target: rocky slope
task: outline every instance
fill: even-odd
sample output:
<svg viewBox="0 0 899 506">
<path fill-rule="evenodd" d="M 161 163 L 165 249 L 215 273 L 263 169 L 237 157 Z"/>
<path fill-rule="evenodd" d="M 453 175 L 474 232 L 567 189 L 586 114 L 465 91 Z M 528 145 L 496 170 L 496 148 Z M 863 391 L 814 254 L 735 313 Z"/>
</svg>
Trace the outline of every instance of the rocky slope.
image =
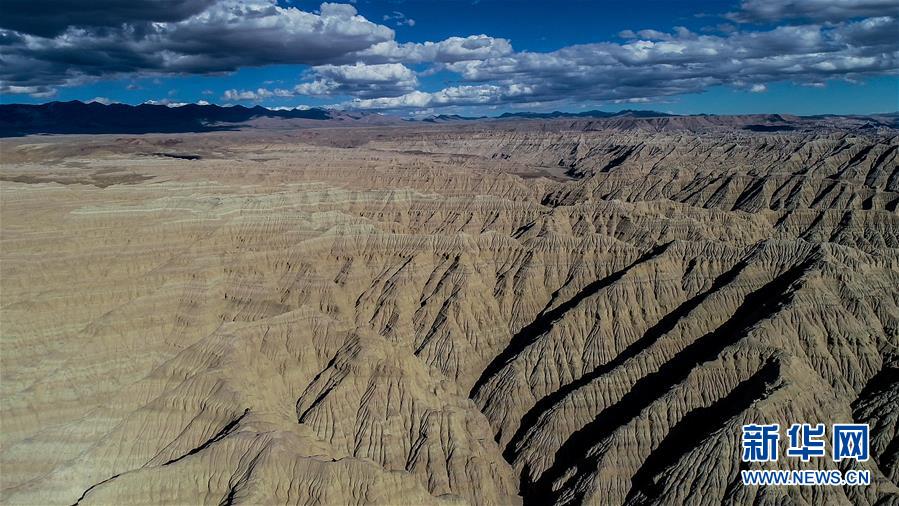
<svg viewBox="0 0 899 506">
<path fill-rule="evenodd" d="M 0 252 L 2 299 L 0 495 L 4 504 L 431 504 L 888 504 L 899 500 L 899 446 L 896 372 L 899 368 L 899 137 L 891 129 L 834 127 L 768 132 L 701 124 L 655 127 L 650 119 L 603 126 L 582 120 L 485 122 L 410 127 L 257 131 L 170 136 L 26 138 L 2 141 Z M 739 482 L 739 426 L 752 422 L 871 423 L 873 459 L 842 466 L 871 470 L 870 487 L 743 487 Z M 829 458 L 809 462 L 784 460 L 771 467 L 834 468 Z"/>
</svg>

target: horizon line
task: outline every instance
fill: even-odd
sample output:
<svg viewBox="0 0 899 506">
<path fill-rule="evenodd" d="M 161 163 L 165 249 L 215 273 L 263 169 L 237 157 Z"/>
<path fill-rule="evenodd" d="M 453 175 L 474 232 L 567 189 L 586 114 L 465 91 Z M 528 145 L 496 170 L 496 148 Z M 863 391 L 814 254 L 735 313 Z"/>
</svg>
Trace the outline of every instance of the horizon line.
<svg viewBox="0 0 899 506">
<path fill-rule="evenodd" d="M 505 112 L 492 116 L 485 115 L 471 116 L 449 112 L 435 112 L 415 118 L 409 118 L 414 112 L 403 113 L 395 109 L 364 109 L 344 108 L 333 105 L 310 106 L 306 105 L 269 107 L 259 104 L 248 105 L 229 103 L 216 103 L 203 100 L 196 102 L 178 102 L 146 101 L 136 104 L 114 101 L 106 102 L 90 100 L 71 99 L 73 100 L 53 100 L 37 104 L 29 103 L 0 103 L 0 109 L 13 106 L 26 107 L 42 107 L 54 104 L 77 104 L 88 105 L 95 104 L 103 107 L 118 105 L 135 108 L 140 106 L 161 107 L 175 109 L 186 106 L 254 109 L 258 108 L 273 112 L 305 110 L 334 111 L 367 115 L 394 116 L 409 120 L 420 120 L 444 116 L 449 117 L 456 117 L 468 120 L 489 119 L 500 119 L 531 114 L 536 115 L 562 115 L 573 116 L 582 115 L 589 116 L 589 113 L 600 113 L 616 116 L 624 115 L 628 113 L 652 113 L 664 117 L 714 116 L 720 117 L 763 116 L 779 115 L 802 118 L 863 116 L 868 117 L 898 115 L 899 110 L 870 113 L 835 113 L 801 114 L 774 111 L 745 113 L 715 113 L 703 112 L 683 114 L 652 109 L 624 109 L 613 111 L 598 109 L 586 109 L 575 112 L 565 111 L 556 109 L 551 111 L 523 110 L 516 112 Z"/>
</svg>

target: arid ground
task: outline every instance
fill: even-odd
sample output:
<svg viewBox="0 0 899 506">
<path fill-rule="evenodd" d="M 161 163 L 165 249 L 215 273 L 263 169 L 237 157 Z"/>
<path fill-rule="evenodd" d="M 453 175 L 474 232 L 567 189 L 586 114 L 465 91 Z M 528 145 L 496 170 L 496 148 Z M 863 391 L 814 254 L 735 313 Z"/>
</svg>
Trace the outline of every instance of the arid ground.
<svg viewBox="0 0 899 506">
<path fill-rule="evenodd" d="M 321 128 L 263 128 L 195 134 L 36 136 L 0 140 L 0 407 L 0 501 L 4 504 L 519 504 L 897 504 L 899 498 L 899 138 L 895 130 L 821 120 L 787 129 L 749 128 L 708 117 L 654 119 L 477 122 Z M 746 423 L 855 422 L 871 424 L 871 458 L 868 462 L 782 461 L 770 468 L 870 469 L 873 483 L 865 487 L 745 487 L 738 471 L 767 465 L 740 463 L 740 427 Z"/>
</svg>

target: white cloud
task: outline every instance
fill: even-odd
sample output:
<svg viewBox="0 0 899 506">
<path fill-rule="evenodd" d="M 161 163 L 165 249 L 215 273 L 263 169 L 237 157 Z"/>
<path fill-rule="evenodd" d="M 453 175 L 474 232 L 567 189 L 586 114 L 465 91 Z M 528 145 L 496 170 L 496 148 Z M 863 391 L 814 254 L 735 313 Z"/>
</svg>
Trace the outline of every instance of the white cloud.
<svg viewBox="0 0 899 506">
<path fill-rule="evenodd" d="M 407 43 L 400 44 L 393 40 L 377 43 L 366 49 L 355 54 L 354 56 L 367 62 L 392 62 L 415 63 L 425 62 L 448 63 L 469 60 L 476 60 L 507 55 L 513 52 L 511 43 L 506 39 L 496 38 L 481 34 L 464 37 L 451 37 L 439 42 Z"/>
<path fill-rule="evenodd" d="M 427 92 L 415 91 L 396 97 L 385 97 L 370 99 L 357 99 L 343 105 L 351 108 L 364 109 L 393 109 L 438 107 L 462 105 L 483 105 L 500 102 L 505 97 L 513 97 L 526 91 L 517 85 L 503 87 L 492 85 L 471 85 L 451 87 L 432 93 Z"/>
<path fill-rule="evenodd" d="M 147 100 L 142 103 L 149 105 L 162 105 L 173 108 L 188 105 L 188 102 L 183 102 L 173 101 L 170 99 L 166 98 L 159 100 Z"/>
<path fill-rule="evenodd" d="M 827 26 L 817 25 L 784 26 L 764 31 L 735 32 L 724 35 L 701 35 L 682 28 L 668 34 L 653 31 L 621 34 L 632 38 L 621 44 L 607 42 L 572 46 L 548 53 L 520 52 L 477 60 L 461 61 L 447 64 L 442 67 L 457 73 L 470 84 L 487 83 L 499 86 L 520 86 L 525 92 L 504 95 L 505 100 L 526 102 L 570 99 L 591 100 L 625 100 L 635 98 L 656 98 L 688 93 L 700 92 L 718 84 L 745 87 L 744 83 L 762 84 L 785 80 L 801 84 L 822 82 L 831 79 L 858 79 L 868 75 L 899 74 L 899 44 L 887 34 L 899 32 L 896 18 L 884 17 Z"/>
<path fill-rule="evenodd" d="M 289 97 L 294 94 L 289 90 L 281 89 L 270 90 L 265 88 L 259 88 L 256 90 L 242 90 L 230 89 L 225 91 L 222 97 L 223 100 L 232 101 L 259 101 L 275 97 Z"/>
<path fill-rule="evenodd" d="M 30 86 L 10 85 L 0 81 L 0 94 L 11 94 L 16 95 L 23 94 L 27 94 L 37 98 L 51 97 L 56 94 L 56 90 L 50 87 L 39 85 Z"/>
<path fill-rule="evenodd" d="M 307 105 L 298 105 L 296 106 L 286 106 L 268 107 L 268 109 L 276 111 L 282 111 L 303 110 L 308 110 L 312 108 Z"/>
<path fill-rule="evenodd" d="M 394 11 L 390 14 L 385 14 L 382 19 L 386 22 L 393 21 L 396 26 L 408 26 L 410 27 L 415 26 L 416 23 L 414 19 L 409 18 L 403 13 L 398 11 Z"/>
<path fill-rule="evenodd" d="M 404 65 L 398 63 L 378 64 L 369 65 L 362 63 L 351 65 L 326 65 L 314 67 L 311 71 L 315 78 L 312 82 L 301 83 L 293 89 L 297 94 L 306 95 L 328 96 L 333 95 L 349 95 L 362 98 L 377 96 L 397 96 L 414 90 L 418 85 L 418 80 L 414 72 Z"/>
<path fill-rule="evenodd" d="M 739 11 L 729 17 L 744 24 L 695 33 L 681 26 L 663 30 L 623 30 L 618 41 L 575 45 L 549 52 L 515 51 L 509 40 L 485 35 L 454 36 L 441 41 L 397 42 L 393 29 L 364 19 L 351 4 L 323 3 L 317 13 L 280 5 L 274 0 L 173 0 L 181 10 L 162 21 L 141 9 L 134 23 L 119 20 L 124 10 L 81 26 L 66 26 L 64 20 L 17 19 L 36 28 L 22 32 L 0 29 L 4 53 L 0 65 L 0 93 L 50 96 L 58 85 L 73 85 L 120 75 L 206 74 L 271 64 L 305 64 L 311 66 L 298 84 L 269 83 L 254 89 L 229 89 L 221 97 L 228 102 L 256 102 L 299 95 L 353 97 L 347 106 L 374 109 L 569 102 L 602 102 L 639 103 L 722 85 L 763 93 L 772 82 L 783 81 L 818 87 L 831 80 L 861 81 L 873 75 L 899 75 L 899 0 L 742 0 Z M 419 79 L 440 72 L 456 73 L 457 80 L 440 91 L 421 91 Z M 385 23 L 410 25 L 409 17 L 397 11 L 384 17 Z M 759 29 L 745 22 L 791 20 L 769 29 Z"/>
<path fill-rule="evenodd" d="M 743 0 L 738 11 L 728 15 L 731 19 L 741 22 L 764 21 L 768 22 L 789 19 L 803 19 L 817 21 L 841 21 L 854 18 L 881 16 L 894 16 L 899 15 L 899 1 L 895 0 Z"/>
<path fill-rule="evenodd" d="M 245 90 L 229 89 L 224 92 L 222 99 L 230 102 L 249 101 L 258 102 L 277 97 L 282 98 L 300 95 L 309 96 L 324 96 L 347 95 L 360 98 L 399 96 L 412 91 L 419 85 L 414 71 L 399 63 L 366 65 L 362 63 L 352 65 L 325 65 L 313 67 L 310 73 L 313 80 L 296 85 L 293 89 L 270 89 L 261 87 L 255 90 Z"/>
<path fill-rule="evenodd" d="M 435 62 L 433 68 L 458 73 L 464 83 L 435 92 L 411 91 L 393 96 L 370 94 L 348 103 L 350 107 L 373 109 L 427 108 L 466 105 L 557 103 L 568 100 L 643 103 L 681 94 L 701 92 L 713 86 L 728 85 L 758 93 L 768 91 L 768 83 L 787 80 L 801 85 L 818 86 L 830 79 L 859 80 L 867 75 L 899 74 L 899 47 L 893 34 L 899 32 L 897 18 L 880 17 L 826 25 L 787 25 L 760 31 L 727 31 L 717 35 L 701 34 L 679 27 L 668 33 L 651 30 L 621 33 L 625 43 L 605 42 L 572 46 L 551 52 L 513 52 L 510 46 L 486 36 L 466 39 L 475 43 L 463 48 L 461 39 L 429 44 L 379 44 L 364 52 L 369 58 L 418 60 L 425 58 Z"/>
<path fill-rule="evenodd" d="M 358 14 L 351 4 L 322 3 L 319 14 L 302 11 L 293 7 L 281 7 L 273 0 L 220 0 L 209 3 L 208 8 L 178 21 L 137 24 L 123 23 L 107 27 L 71 26 L 58 35 L 50 37 L 0 30 L 4 44 L 4 56 L 0 65 L 0 78 L 8 88 L 47 87 L 78 84 L 88 80 L 133 73 L 206 73 L 236 70 L 241 67 L 274 64 L 319 64 L 335 61 L 395 37 L 392 29 L 371 22 Z"/>
</svg>

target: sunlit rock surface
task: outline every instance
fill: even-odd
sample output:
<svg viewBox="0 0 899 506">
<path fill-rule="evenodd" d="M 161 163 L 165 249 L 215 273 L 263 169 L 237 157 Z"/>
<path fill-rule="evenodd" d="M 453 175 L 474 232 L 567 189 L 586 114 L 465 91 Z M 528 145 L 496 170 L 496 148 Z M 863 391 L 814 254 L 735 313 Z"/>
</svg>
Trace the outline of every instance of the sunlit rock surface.
<svg viewBox="0 0 899 506">
<path fill-rule="evenodd" d="M 5 504 L 722 504 L 889 504 L 899 500 L 899 176 L 896 131 L 829 124 L 776 133 L 741 130 L 723 122 L 671 120 L 532 121 L 415 127 L 267 130 L 187 135 L 36 137 L 0 140 L 0 294 L 2 437 L 0 441 L 0 500 Z M 872 471 L 869 487 L 743 487 L 739 482 L 739 427 L 746 422 L 853 422 L 872 424 L 872 460 L 847 466 Z M 785 461 L 774 467 L 829 468 L 830 458 L 807 464 Z"/>
</svg>

